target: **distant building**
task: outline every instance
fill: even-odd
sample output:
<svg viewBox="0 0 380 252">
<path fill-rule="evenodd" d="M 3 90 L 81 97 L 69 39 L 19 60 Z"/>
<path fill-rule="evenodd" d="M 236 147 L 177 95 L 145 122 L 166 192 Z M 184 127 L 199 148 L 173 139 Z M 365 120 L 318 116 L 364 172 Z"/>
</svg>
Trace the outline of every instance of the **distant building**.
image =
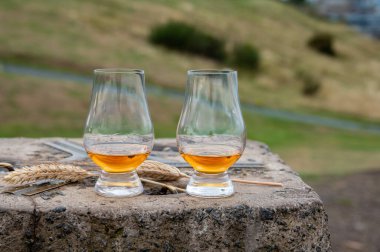
<svg viewBox="0 0 380 252">
<path fill-rule="evenodd" d="M 336 21 L 344 21 L 350 25 L 354 26 L 361 31 L 370 34 L 375 37 L 380 38 L 380 0 L 307 0 L 310 4 L 318 14 L 327 17 L 331 20 Z"/>
</svg>

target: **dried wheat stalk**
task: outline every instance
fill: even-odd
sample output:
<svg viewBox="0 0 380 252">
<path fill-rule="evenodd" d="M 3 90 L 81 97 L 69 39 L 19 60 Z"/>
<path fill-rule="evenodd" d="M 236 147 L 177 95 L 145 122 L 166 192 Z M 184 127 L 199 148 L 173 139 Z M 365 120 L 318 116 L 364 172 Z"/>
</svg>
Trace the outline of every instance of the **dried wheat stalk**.
<svg viewBox="0 0 380 252">
<path fill-rule="evenodd" d="M 77 166 L 52 163 L 50 164 L 42 164 L 28 167 L 28 166 L 10 173 L 3 178 L 4 181 L 10 184 L 25 184 L 34 182 L 39 180 L 52 179 L 57 179 L 74 182 L 82 180 L 87 177 L 98 175 L 93 174 Z M 138 174 L 142 177 L 158 181 L 173 181 L 183 177 L 189 176 L 179 171 L 176 167 L 153 161 L 145 161 L 137 170 Z"/>
<path fill-rule="evenodd" d="M 51 163 L 53 164 L 42 164 L 28 167 L 24 167 L 8 174 L 2 179 L 9 184 L 18 185 L 29 184 L 40 180 L 55 179 L 64 180 L 68 182 L 74 182 L 82 180 L 85 178 L 93 176 L 98 176 L 98 174 L 93 174 L 77 166 L 60 164 Z M 141 179 L 144 183 L 149 183 L 165 187 L 174 192 L 183 192 L 186 190 L 175 186 L 162 183 L 152 180 L 168 181 L 172 181 L 188 175 L 182 173 L 175 167 L 158 162 L 152 161 L 146 161 L 138 168 L 138 172 L 141 177 L 149 178 L 151 179 Z"/>
<path fill-rule="evenodd" d="M 186 192 L 186 190 L 182 188 L 181 188 L 171 185 L 163 183 L 162 183 L 155 181 L 143 178 L 140 178 L 142 182 L 148 183 L 152 184 L 157 185 L 168 188 L 171 192 L 175 193 L 182 192 Z"/>
<path fill-rule="evenodd" d="M 64 180 L 70 182 L 82 181 L 85 178 L 98 175 L 87 171 L 78 166 L 51 163 L 53 164 L 43 164 L 27 167 L 11 172 L 2 179 L 9 184 L 20 185 L 31 183 L 41 180 L 52 179 Z M 178 168 L 160 162 L 147 160 L 137 168 L 137 172 L 141 177 L 146 178 L 145 182 L 164 186 L 170 189 L 183 190 L 183 189 L 161 183 L 154 181 L 173 181 L 184 177 L 189 178 L 190 176 L 181 172 Z M 254 181 L 237 179 L 232 179 L 232 181 L 240 183 L 275 186 L 283 186 L 281 183 L 271 182 Z"/>
<path fill-rule="evenodd" d="M 10 173 L 3 178 L 4 181 L 10 184 L 17 184 L 19 185 L 26 184 L 41 180 L 51 179 L 55 179 L 64 180 L 70 182 L 74 182 L 82 180 L 87 177 L 94 176 L 83 169 L 77 166 L 60 164 L 41 164 L 29 167 L 24 167 L 23 169 L 19 169 Z"/>
<path fill-rule="evenodd" d="M 136 171 L 137 171 L 138 175 L 145 178 L 149 178 L 156 181 L 174 181 L 179 179 L 180 178 L 185 177 L 189 177 L 188 175 L 183 173 L 177 168 L 173 166 L 165 164 L 160 162 L 148 160 L 146 160 L 138 167 Z"/>
<path fill-rule="evenodd" d="M 176 167 L 169 165 L 156 161 L 146 160 L 137 168 L 137 172 L 139 176 L 152 179 L 156 181 L 172 181 L 177 180 L 184 177 L 186 178 L 190 178 L 190 176 L 182 172 Z M 247 184 L 251 184 L 269 186 L 276 186 L 281 187 L 284 185 L 281 183 L 273 182 L 269 182 L 249 180 L 235 179 L 231 179 L 233 182 Z"/>
<path fill-rule="evenodd" d="M 9 163 L 4 162 L 0 162 L 0 167 L 11 168 L 13 168 L 13 165 Z"/>
</svg>

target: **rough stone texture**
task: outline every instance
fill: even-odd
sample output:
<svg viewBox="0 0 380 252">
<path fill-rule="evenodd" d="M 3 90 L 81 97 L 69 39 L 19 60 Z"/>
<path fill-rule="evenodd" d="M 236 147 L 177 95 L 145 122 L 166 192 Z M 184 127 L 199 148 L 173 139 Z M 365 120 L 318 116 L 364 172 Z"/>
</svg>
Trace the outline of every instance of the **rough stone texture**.
<svg viewBox="0 0 380 252">
<path fill-rule="evenodd" d="M 271 180 L 284 183 L 284 188 L 235 184 L 236 194 L 232 197 L 221 199 L 203 199 L 191 197 L 184 194 L 152 195 L 142 195 L 134 198 L 116 199 L 97 196 L 91 186 L 93 181 L 69 185 L 56 190 L 31 197 L 17 196 L 6 194 L 0 194 L 0 251 L 46 251 L 331 251 L 327 226 L 327 216 L 318 195 L 308 186 L 276 155 L 271 153 L 265 145 L 257 142 L 249 142 L 242 160 L 254 159 L 265 164 L 264 168 L 246 168 L 232 169 L 231 174 L 237 177 L 260 180 Z M 39 139 L 1 139 L 0 144 L 0 160 L 10 162 L 18 166 L 37 162 L 60 160 L 68 155 L 43 145 Z M 174 140 L 155 140 L 160 145 L 174 146 Z"/>
<path fill-rule="evenodd" d="M 7 195 L 5 198 L 3 194 L 0 198 L 0 251 L 27 251 L 32 245 L 34 241 L 34 234 L 35 218 L 34 209 L 35 209 L 33 200 L 25 197 L 18 197 L 11 195 Z"/>
</svg>

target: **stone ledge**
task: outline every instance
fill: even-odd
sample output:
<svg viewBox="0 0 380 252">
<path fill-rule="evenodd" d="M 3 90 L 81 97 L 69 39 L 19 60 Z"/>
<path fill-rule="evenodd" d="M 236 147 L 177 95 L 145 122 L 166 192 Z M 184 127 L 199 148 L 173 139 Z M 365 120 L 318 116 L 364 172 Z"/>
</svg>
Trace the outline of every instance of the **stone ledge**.
<svg viewBox="0 0 380 252">
<path fill-rule="evenodd" d="M 329 234 L 327 228 L 327 216 L 318 195 L 297 176 L 277 155 L 273 154 L 262 144 L 255 142 L 249 142 L 244 156 L 264 163 L 266 168 L 254 169 L 231 169 L 232 176 L 263 180 L 271 180 L 284 183 L 283 188 L 235 184 L 236 193 L 233 197 L 222 199 L 199 199 L 182 194 L 158 195 L 143 195 L 133 198 L 120 199 L 104 198 L 97 196 L 91 187 L 80 184 L 73 184 L 54 191 L 51 198 L 45 199 L 39 195 L 29 197 L 0 194 L 0 251 L 7 249 L 14 251 L 141 251 L 213 251 L 217 250 L 232 251 L 330 251 Z M 38 162 L 58 160 L 67 155 L 42 145 L 40 139 L 0 139 L 0 160 L 13 162 L 16 166 L 30 162 Z M 173 139 L 156 140 L 156 143 L 173 146 Z"/>
</svg>

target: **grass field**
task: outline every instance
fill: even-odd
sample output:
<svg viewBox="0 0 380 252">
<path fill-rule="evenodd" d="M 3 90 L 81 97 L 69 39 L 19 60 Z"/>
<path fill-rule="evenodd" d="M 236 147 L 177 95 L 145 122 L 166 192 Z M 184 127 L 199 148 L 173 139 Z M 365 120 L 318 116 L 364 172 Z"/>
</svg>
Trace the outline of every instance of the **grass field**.
<svg viewBox="0 0 380 252">
<path fill-rule="evenodd" d="M 243 101 L 271 107 L 291 110 L 318 111 L 322 113 L 334 113 L 380 121 L 380 110 L 373 108 L 380 107 L 380 43 L 357 33 L 344 25 L 328 23 L 305 14 L 290 6 L 274 0 L 203 1 L 197 0 L 183 2 L 179 1 L 148 0 L 136 1 L 112 0 L 104 2 L 67 0 L 64 4 L 58 1 L 35 1 L 5 0 L 0 2 L 0 60 L 41 66 L 90 74 L 93 68 L 106 67 L 129 67 L 145 69 L 150 83 L 182 89 L 186 80 L 186 69 L 235 67 L 227 64 L 221 64 L 201 57 L 178 53 L 149 44 L 146 39 L 152 27 L 170 20 L 179 20 L 192 24 L 209 33 L 225 39 L 229 50 L 238 42 L 252 43 L 258 47 L 262 56 L 262 65 L 259 72 L 239 71 L 241 97 Z M 306 42 L 311 35 L 319 30 L 333 33 L 336 38 L 337 58 L 330 58 L 316 53 L 307 48 Z M 297 76 L 298 71 L 307 72 L 317 77 L 323 85 L 320 94 L 313 98 L 307 98 L 301 95 L 301 82 Z"/>
<path fill-rule="evenodd" d="M 380 135 L 363 134 L 346 131 L 342 131 L 267 118 L 244 111 L 244 116 L 247 128 L 248 138 L 265 142 L 287 162 L 306 178 L 312 179 L 327 175 L 339 175 L 357 171 L 378 168 L 380 158 L 377 154 L 380 150 Z M 0 105 L 1 109 L 0 120 L 0 137 L 47 137 L 52 136 L 75 137 L 81 137 L 88 108 L 90 93 L 90 86 L 75 83 L 20 76 L 0 73 Z M 153 122 L 155 127 L 155 137 L 175 137 L 176 126 L 179 118 L 182 102 L 160 96 L 149 96 L 149 104 Z"/>
</svg>

